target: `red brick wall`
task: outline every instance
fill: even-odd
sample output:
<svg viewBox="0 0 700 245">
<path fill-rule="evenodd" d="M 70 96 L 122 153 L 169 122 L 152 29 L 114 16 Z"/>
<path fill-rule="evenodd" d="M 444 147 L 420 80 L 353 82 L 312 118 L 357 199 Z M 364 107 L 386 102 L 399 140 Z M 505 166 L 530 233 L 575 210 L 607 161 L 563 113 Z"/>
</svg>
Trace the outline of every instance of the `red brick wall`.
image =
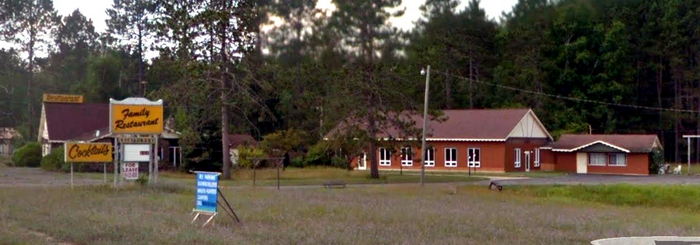
<svg viewBox="0 0 700 245">
<path fill-rule="evenodd" d="M 506 142 L 505 153 L 505 168 L 507 172 L 513 172 L 524 171 L 526 170 L 525 163 L 526 159 L 525 154 L 526 151 L 532 152 L 530 154 L 530 171 L 534 171 L 541 170 L 541 166 L 537 167 L 534 166 L 535 156 L 534 150 L 548 142 L 544 139 L 510 139 Z M 515 148 L 521 148 L 520 155 L 521 163 L 519 168 L 515 168 Z M 541 155 L 543 151 L 541 149 L 540 153 Z"/>
<path fill-rule="evenodd" d="M 576 173 L 576 153 L 572 152 L 553 152 L 555 164 L 555 170 L 559 171 Z"/>
<path fill-rule="evenodd" d="M 647 175 L 649 174 L 649 155 L 645 153 L 631 153 L 627 155 L 627 166 L 593 166 L 587 165 L 587 173 L 598 174 L 624 174 Z M 555 160 L 555 170 L 559 171 L 576 173 L 576 152 L 553 152 Z"/>
<path fill-rule="evenodd" d="M 611 174 L 624 174 L 649 175 L 649 154 L 643 153 L 631 153 L 627 155 L 627 166 L 588 166 L 588 173 Z"/>
<path fill-rule="evenodd" d="M 538 147 L 546 143 L 546 140 L 536 140 L 514 139 L 507 142 L 452 142 L 448 141 L 434 142 L 426 142 L 435 149 L 435 167 L 430 167 L 426 166 L 426 170 L 439 170 L 443 171 L 456 170 L 467 171 L 467 148 L 480 148 L 480 159 L 481 167 L 471 169 L 477 171 L 501 172 L 508 171 L 524 171 L 524 164 L 518 169 L 513 169 L 513 149 L 518 147 L 526 151 L 534 151 L 534 148 Z M 401 166 L 401 155 L 400 149 L 393 149 L 391 166 L 379 166 L 379 169 L 413 169 L 417 170 L 421 168 L 421 159 L 419 147 L 412 147 L 413 159 L 413 166 Z M 457 148 L 457 167 L 445 167 L 445 148 Z M 531 159 L 531 171 L 540 169 L 534 167 L 534 152 Z M 351 166 L 356 167 L 357 163 L 357 156 L 351 160 Z M 369 170 L 369 157 L 367 157 L 367 167 Z M 377 159 L 379 162 L 379 153 L 377 148 Z M 521 152 L 523 161 L 525 160 L 524 153 Z"/>
<path fill-rule="evenodd" d="M 555 156 L 551 149 L 542 149 L 540 155 L 541 153 L 541 157 L 542 165 L 541 170 L 548 171 L 554 171 L 556 167 L 555 162 Z"/>
</svg>

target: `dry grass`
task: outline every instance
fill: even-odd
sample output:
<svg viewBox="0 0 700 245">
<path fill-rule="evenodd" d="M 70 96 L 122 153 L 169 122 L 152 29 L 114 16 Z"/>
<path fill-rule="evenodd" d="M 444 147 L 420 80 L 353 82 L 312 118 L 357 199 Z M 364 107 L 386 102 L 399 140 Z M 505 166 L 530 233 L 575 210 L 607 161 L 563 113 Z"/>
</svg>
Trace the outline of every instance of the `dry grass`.
<svg viewBox="0 0 700 245">
<path fill-rule="evenodd" d="M 585 243 L 598 238 L 619 236 L 664 235 L 691 235 L 700 233 L 700 213 L 674 209 L 637 207 L 620 207 L 588 202 L 546 199 L 509 192 L 492 192 L 483 187 L 438 184 L 420 188 L 415 185 L 375 186 L 330 190 L 319 188 L 274 189 L 241 187 L 224 189 L 225 193 L 243 221 L 242 225 L 235 224 L 222 212 L 212 227 L 200 228 L 189 224 L 194 195 L 190 186 L 170 186 L 155 188 L 132 187 L 115 190 L 104 187 L 83 187 L 72 190 L 65 188 L 0 188 L 0 223 L 14 224 L 14 230 L 31 230 L 47 234 L 59 240 L 87 244 L 196 244 L 562 244 Z M 0 232 L 1 241 L 24 241 L 25 232 Z"/>
</svg>

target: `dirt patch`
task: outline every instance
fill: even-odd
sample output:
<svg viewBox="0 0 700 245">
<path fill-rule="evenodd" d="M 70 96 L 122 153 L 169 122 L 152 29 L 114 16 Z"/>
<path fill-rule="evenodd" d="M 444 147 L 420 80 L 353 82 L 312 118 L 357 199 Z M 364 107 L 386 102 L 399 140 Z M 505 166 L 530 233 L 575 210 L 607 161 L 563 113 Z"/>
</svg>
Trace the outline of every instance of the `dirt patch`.
<svg viewBox="0 0 700 245">
<path fill-rule="evenodd" d="M 39 168 L 4 167 L 0 171 L 0 187 L 9 187 L 13 186 L 26 187 L 54 186 L 66 186 L 70 185 L 70 174 L 68 173 L 49 172 Z M 90 185 L 103 184 L 102 180 L 80 177 L 76 175 L 74 178 L 74 185 Z"/>
</svg>

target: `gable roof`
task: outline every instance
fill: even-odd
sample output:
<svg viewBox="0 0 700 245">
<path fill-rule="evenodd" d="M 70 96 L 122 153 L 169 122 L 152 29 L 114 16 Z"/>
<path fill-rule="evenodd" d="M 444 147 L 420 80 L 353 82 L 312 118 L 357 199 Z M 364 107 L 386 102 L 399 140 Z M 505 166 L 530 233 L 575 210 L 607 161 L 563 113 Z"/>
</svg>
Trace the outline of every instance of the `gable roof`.
<svg viewBox="0 0 700 245">
<path fill-rule="evenodd" d="M 661 148 L 660 141 L 656 135 L 628 134 L 612 134 L 608 135 L 594 134 L 565 134 L 560 137 L 559 140 L 551 144 L 551 146 L 553 151 L 567 152 L 574 152 L 579 150 L 596 144 L 601 144 L 628 153 L 648 153 L 652 151 L 656 148 Z"/>
<path fill-rule="evenodd" d="M 229 134 L 229 148 L 236 148 L 240 145 L 256 146 L 258 143 L 251 135 L 247 134 Z"/>
<path fill-rule="evenodd" d="M 79 104 L 57 103 L 44 103 L 44 108 L 46 128 L 48 131 L 48 141 L 64 141 L 74 139 L 88 134 L 95 135 L 95 130 L 102 130 L 109 126 L 109 104 Z"/>
<path fill-rule="evenodd" d="M 544 131 L 547 138 L 551 137 L 539 120 L 530 109 L 467 109 L 463 110 L 443 110 L 443 115 L 437 118 L 430 117 L 427 133 L 427 140 L 432 141 L 504 141 L 514 135 L 516 126 L 528 116 L 533 116 L 535 120 L 529 120 L 536 123 L 540 129 Z M 422 129 L 423 116 L 419 113 L 411 112 L 404 112 L 401 117 L 415 128 Z M 390 127 L 379 130 L 378 138 L 402 138 L 402 132 L 396 127 Z M 346 123 L 342 123 L 330 132 L 327 137 L 332 136 L 347 127 Z"/>
</svg>

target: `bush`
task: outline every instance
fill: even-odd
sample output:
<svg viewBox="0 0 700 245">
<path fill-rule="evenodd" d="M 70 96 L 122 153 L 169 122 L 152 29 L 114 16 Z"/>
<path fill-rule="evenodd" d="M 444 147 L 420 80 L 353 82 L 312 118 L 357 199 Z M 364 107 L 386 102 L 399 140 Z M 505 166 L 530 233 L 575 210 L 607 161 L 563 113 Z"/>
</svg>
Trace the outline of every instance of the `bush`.
<svg viewBox="0 0 700 245">
<path fill-rule="evenodd" d="M 41 145 L 35 142 L 31 142 L 33 143 L 28 143 L 16 150 L 12 157 L 13 166 L 22 167 L 38 167 L 42 159 Z"/>
<path fill-rule="evenodd" d="M 660 167 L 664 165 L 664 155 L 663 151 L 659 149 L 656 149 L 652 152 L 651 157 L 651 162 L 649 166 L 650 167 L 649 172 L 652 174 L 657 174 L 660 168 Z"/>
<path fill-rule="evenodd" d="M 251 168 L 253 165 L 253 158 L 261 158 L 265 156 L 263 150 L 255 147 L 239 146 L 238 148 L 237 146 L 238 154 L 238 162 L 236 163 L 236 167 L 245 168 Z"/>
<path fill-rule="evenodd" d="M 331 155 L 328 144 L 322 141 L 312 146 L 311 146 L 304 159 L 304 165 L 307 166 L 328 165 L 332 162 Z"/>
<path fill-rule="evenodd" d="M 63 147 L 58 147 L 60 148 L 53 149 L 50 154 L 43 157 L 41 161 L 41 168 L 45 170 L 52 171 L 63 171 L 65 172 L 70 170 L 70 165 L 64 162 L 64 151 Z"/>
</svg>

